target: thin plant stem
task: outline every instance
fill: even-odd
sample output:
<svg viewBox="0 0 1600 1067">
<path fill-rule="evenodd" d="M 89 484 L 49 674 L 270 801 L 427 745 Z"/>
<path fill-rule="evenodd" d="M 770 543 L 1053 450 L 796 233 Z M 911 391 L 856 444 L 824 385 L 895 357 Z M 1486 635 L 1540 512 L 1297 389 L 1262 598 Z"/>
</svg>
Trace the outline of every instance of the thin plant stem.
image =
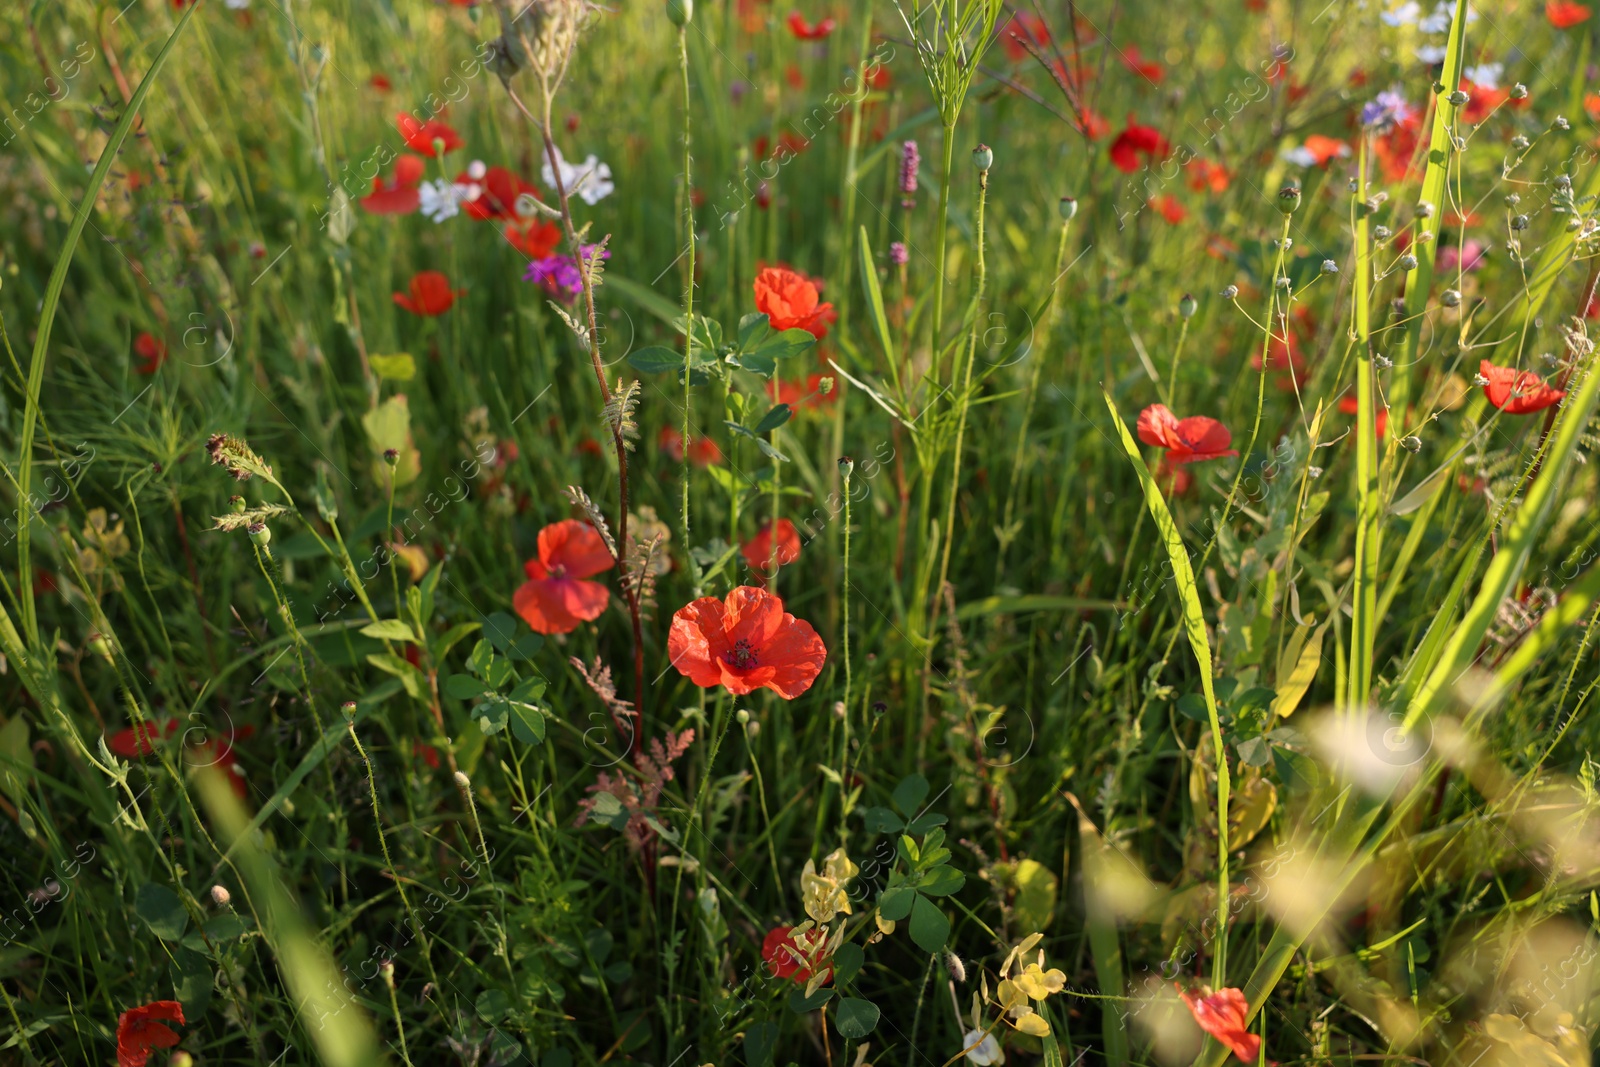
<svg viewBox="0 0 1600 1067">
<path fill-rule="evenodd" d="M 687 263 L 685 271 L 685 357 L 681 447 L 682 451 L 681 522 L 685 546 L 689 544 L 690 525 L 691 429 L 691 371 L 693 340 L 696 245 L 695 221 L 692 188 L 691 113 L 692 102 L 687 49 L 687 24 L 678 28 L 679 63 L 683 93 L 683 189 Z"/>
</svg>

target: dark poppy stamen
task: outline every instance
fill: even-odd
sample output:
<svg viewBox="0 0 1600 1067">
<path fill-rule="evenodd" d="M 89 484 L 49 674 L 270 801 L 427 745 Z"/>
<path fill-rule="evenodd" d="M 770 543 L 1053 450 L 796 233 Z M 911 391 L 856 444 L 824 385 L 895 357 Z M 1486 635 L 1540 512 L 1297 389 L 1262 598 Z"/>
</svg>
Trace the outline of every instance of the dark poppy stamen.
<svg viewBox="0 0 1600 1067">
<path fill-rule="evenodd" d="M 740 669 L 748 669 L 757 665 L 757 654 L 748 641 L 740 640 L 734 646 L 727 657 L 730 663 Z"/>
</svg>

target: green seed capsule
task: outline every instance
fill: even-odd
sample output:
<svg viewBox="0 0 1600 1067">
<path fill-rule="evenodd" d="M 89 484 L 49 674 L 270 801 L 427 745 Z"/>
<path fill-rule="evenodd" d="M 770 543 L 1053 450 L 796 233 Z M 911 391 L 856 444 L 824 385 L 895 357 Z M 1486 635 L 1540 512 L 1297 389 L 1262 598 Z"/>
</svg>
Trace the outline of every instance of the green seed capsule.
<svg viewBox="0 0 1600 1067">
<path fill-rule="evenodd" d="M 667 16 L 674 26 L 682 28 L 692 21 L 694 10 L 693 0 L 667 0 L 666 6 Z"/>
</svg>

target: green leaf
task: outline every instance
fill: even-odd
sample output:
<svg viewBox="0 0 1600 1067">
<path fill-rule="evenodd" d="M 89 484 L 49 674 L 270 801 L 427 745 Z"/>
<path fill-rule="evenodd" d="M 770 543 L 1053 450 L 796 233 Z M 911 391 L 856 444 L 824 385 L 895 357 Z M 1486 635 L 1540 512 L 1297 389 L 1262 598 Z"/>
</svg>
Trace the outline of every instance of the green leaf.
<svg viewBox="0 0 1600 1067">
<path fill-rule="evenodd" d="M 511 998 L 501 989 L 489 989 L 479 994 L 474 1004 L 475 1011 L 480 1019 L 492 1023 L 498 1022 L 508 1014 L 511 1008 Z"/>
<path fill-rule="evenodd" d="M 629 364 L 640 373 L 651 374 L 680 372 L 684 369 L 685 361 L 683 354 L 662 346 L 651 346 L 630 352 L 627 358 Z"/>
<path fill-rule="evenodd" d="M 421 473 L 421 456 L 414 443 L 407 397 L 403 394 L 395 394 L 362 416 L 362 424 L 367 433 L 373 452 L 372 472 L 380 485 L 387 485 L 391 474 L 397 487 L 404 487 L 414 481 Z M 391 469 L 383 454 L 391 448 L 400 455 L 397 464 Z"/>
<path fill-rule="evenodd" d="M 398 619 L 387 619 L 365 626 L 359 631 L 362 635 L 382 640 L 416 642 L 417 636 L 410 625 Z"/>
<path fill-rule="evenodd" d="M 202 953 L 179 945 L 173 952 L 169 966 L 170 976 L 173 982 L 177 1000 L 182 1004 L 187 1018 L 197 1019 L 205 1013 L 211 1000 L 214 986 L 214 975 L 207 959 Z"/>
<path fill-rule="evenodd" d="M 546 681 L 540 677 L 531 677 L 520 681 L 511 691 L 508 695 L 510 700 L 528 703 L 533 703 L 541 699 L 546 690 Z"/>
<path fill-rule="evenodd" d="M 629 814 L 615 795 L 609 792 L 598 792 L 593 795 L 593 802 L 590 809 L 590 818 L 620 832 L 624 830 L 629 820 Z"/>
<path fill-rule="evenodd" d="M 726 358 L 728 363 L 770 379 L 776 372 L 777 367 L 776 362 L 773 358 L 757 353 L 746 353 L 748 354 L 731 355 Z"/>
<path fill-rule="evenodd" d="M 462 623 L 455 625 L 439 637 L 432 650 L 433 657 L 436 661 L 441 660 L 460 642 L 479 628 L 479 623 Z"/>
<path fill-rule="evenodd" d="M 782 426 L 792 417 L 793 409 L 790 405 L 781 403 L 774 406 L 758 423 L 754 429 L 755 434 L 765 434 Z"/>
<path fill-rule="evenodd" d="M 912 939 L 917 946 L 930 953 L 938 952 L 946 946 L 951 930 L 951 922 L 944 912 L 927 898 L 918 894 L 911 910 L 909 931 Z"/>
<path fill-rule="evenodd" d="M 166 941 L 180 941 L 188 922 L 188 915 L 178 895 L 166 886 L 156 883 L 146 883 L 138 889 L 135 900 L 135 912 L 156 936 Z"/>
<path fill-rule="evenodd" d="M 894 368 L 898 366 L 896 358 L 892 332 L 888 323 L 867 229 L 864 225 L 859 228 L 859 267 L 868 310 L 875 334 L 885 355 L 887 367 Z"/>
<path fill-rule="evenodd" d="M 904 826 L 906 831 L 914 835 L 924 834 L 936 827 L 941 826 L 948 822 L 948 817 L 942 813 L 927 812 L 911 821 Z"/>
<path fill-rule="evenodd" d="M 743 351 L 753 351 L 764 341 L 771 332 L 770 321 L 764 312 L 753 312 L 741 317 L 738 329 L 738 350 Z"/>
<path fill-rule="evenodd" d="M 870 833 L 898 833 L 905 829 L 905 824 L 899 816 L 889 808 L 878 806 L 863 808 L 864 826 L 865 830 Z"/>
<path fill-rule="evenodd" d="M 752 350 L 740 352 L 741 359 L 756 357 L 766 360 L 775 361 L 794 357 L 811 349 L 816 343 L 816 338 L 809 331 L 798 328 L 792 328 L 783 331 L 769 334 Z"/>
<path fill-rule="evenodd" d="M 495 612 L 483 617 L 482 624 L 484 637 L 495 650 L 505 653 L 515 639 L 518 629 L 518 621 L 512 616 L 504 612 Z"/>
<path fill-rule="evenodd" d="M 919 774 L 914 773 L 902 779 L 895 788 L 891 798 L 894 805 L 902 814 L 908 817 L 914 815 L 924 802 L 930 790 L 930 786 L 926 778 Z"/>
<path fill-rule="evenodd" d="M 771 1067 L 774 1060 L 780 1028 L 776 1022 L 766 1021 L 751 1025 L 744 1033 L 743 1049 L 746 1067 Z"/>
<path fill-rule="evenodd" d="M 789 1010 L 797 1014 L 801 1014 L 819 1009 L 833 997 L 834 990 L 827 988 L 819 988 L 817 992 L 809 997 L 805 996 L 802 990 L 797 990 L 790 995 L 787 1002 Z"/>
<path fill-rule="evenodd" d="M 841 999 L 835 1010 L 835 1028 L 840 1035 L 848 1039 L 859 1040 L 872 1032 L 878 1023 L 880 1015 L 878 1007 L 871 1002 L 863 999 L 846 997 Z"/>
<path fill-rule="evenodd" d="M 391 654 L 383 653 L 366 656 L 367 661 L 372 665 L 398 678 L 408 694 L 418 700 L 426 700 L 426 678 L 417 668 L 403 658 Z"/>
<path fill-rule="evenodd" d="M 884 890 L 879 899 L 878 910 L 881 917 L 889 921 L 901 921 L 911 914 L 915 902 L 918 896 L 915 890 L 909 886 L 901 886 Z"/>
<path fill-rule="evenodd" d="M 396 354 L 374 354 L 369 357 L 369 363 L 379 378 L 396 381 L 410 381 L 415 377 L 416 367 L 414 358 L 408 353 L 398 353 Z"/>
<path fill-rule="evenodd" d="M 960 890 L 966 881 L 963 873 L 946 864 L 941 864 L 928 871 L 919 882 L 918 888 L 922 893 L 934 896 L 943 896 L 950 895 Z"/>
<path fill-rule="evenodd" d="M 540 709 L 529 704 L 514 700 L 509 703 L 511 729 L 513 736 L 523 743 L 534 745 L 543 743 L 547 736 L 545 718 Z"/>
<path fill-rule="evenodd" d="M 494 698 L 472 707 L 472 714 L 484 736 L 492 736 L 506 729 L 510 715 L 510 704 L 504 699 L 492 694 Z"/>
<path fill-rule="evenodd" d="M 864 951 L 859 945 L 852 943 L 843 943 L 835 952 L 832 958 L 835 986 L 848 985 L 859 972 L 864 962 Z"/>
<path fill-rule="evenodd" d="M 1255 767 L 1263 767 L 1272 761 L 1270 742 L 1262 737 L 1254 737 L 1241 742 L 1236 747 L 1241 760 L 1248 765 Z"/>
<path fill-rule="evenodd" d="M 445 678 L 443 688 L 446 695 L 459 700 L 472 700 L 480 697 L 489 690 L 482 681 L 469 675 L 463 674 L 451 674 Z"/>
</svg>

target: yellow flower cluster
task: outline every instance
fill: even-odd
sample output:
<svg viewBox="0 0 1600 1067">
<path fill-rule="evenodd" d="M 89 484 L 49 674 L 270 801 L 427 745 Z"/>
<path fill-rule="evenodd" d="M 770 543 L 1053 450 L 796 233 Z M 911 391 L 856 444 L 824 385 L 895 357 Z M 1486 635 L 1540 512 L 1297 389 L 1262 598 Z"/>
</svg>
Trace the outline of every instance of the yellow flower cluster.
<svg viewBox="0 0 1600 1067">
<path fill-rule="evenodd" d="M 1044 951 L 1038 951 L 1037 962 L 1029 963 L 1013 974 L 1014 968 L 1022 956 L 1034 949 L 1042 938 L 1042 933 L 1035 933 L 1013 948 L 999 972 L 1002 980 L 997 990 L 997 1000 L 1018 1031 L 1042 1038 L 1050 1033 L 1049 1023 L 1034 1008 L 1033 1003 L 1043 1003 L 1049 995 L 1060 992 L 1065 986 L 1065 974 L 1057 968 L 1044 969 Z"/>
<path fill-rule="evenodd" d="M 859 868 L 851 862 L 841 847 L 825 857 L 823 874 L 817 873 L 814 862 L 808 860 L 801 876 L 801 887 L 805 911 L 817 923 L 826 924 L 839 914 L 852 915 L 852 908 L 844 886 L 858 873 Z"/>
</svg>

